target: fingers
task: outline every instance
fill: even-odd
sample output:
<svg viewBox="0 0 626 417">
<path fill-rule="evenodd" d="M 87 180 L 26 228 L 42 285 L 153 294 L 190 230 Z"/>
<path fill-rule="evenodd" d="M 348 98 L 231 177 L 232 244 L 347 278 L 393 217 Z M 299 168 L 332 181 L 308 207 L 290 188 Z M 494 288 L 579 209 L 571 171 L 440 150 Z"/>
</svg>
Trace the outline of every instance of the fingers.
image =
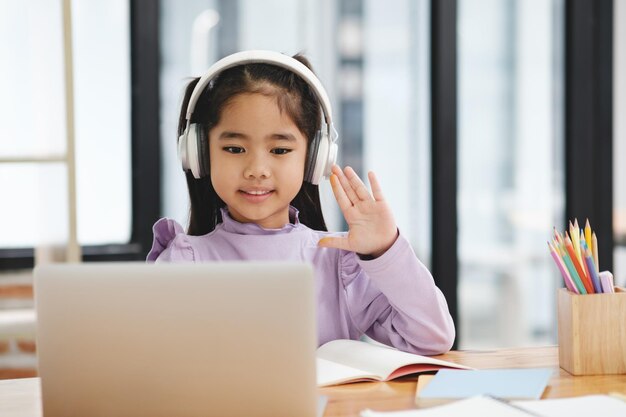
<svg viewBox="0 0 626 417">
<path fill-rule="evenodd" d="M 351 201 L 342 187 L 337 176 L 333 173 L 330 178 L 331 185 L 333 193 L 336 199 L 341 210 L 344 211 L 352 206 L 352 202 Z"/>
<path fill-rule="evenodd" d="M 368 174 L 369 181 L 371 186 L 373 196 L 376 201 L 384 201 L 384 195 L 383 197 L 382 189 L 373 171 L 370 171 Z"/>
<path fill-rule="evenodd" d="M 355 205 L 361 201 L 371 201 L 373 198 L 369 191 L 353 169 L 347 166 L 343 172 L 337 165 L 333 165 L 332 171 L 337 177 L 342 188 L 353 205 Z"/>
<path fill-rule="evenodd" d="M 360 200 L 371 200 L 372 196 L 367 189 L 365 185 L 361 180 L 356 173 L 350 166 L 345 168 L 345 172 L 346 176 L 350 183 L 350 184 L 355 191 Z"/>
<path fill-rule="evenodd" d="M 351 248 L 347 237 L 324 237 L 318 241 L 318 247 L 325 247 L 341 249 L 351 251 Z"/>
<path fill-rule="evenodd" d="M 336 176 L 343 190 L 349 199 L 352 205 L 358 203 L 359 199 L 356 193 L 348 180 L 340 168 L 336 165 L 332 166 L 332 171 Z M 331 184 L 332 186 L 332 181 Z"/>
</svg>

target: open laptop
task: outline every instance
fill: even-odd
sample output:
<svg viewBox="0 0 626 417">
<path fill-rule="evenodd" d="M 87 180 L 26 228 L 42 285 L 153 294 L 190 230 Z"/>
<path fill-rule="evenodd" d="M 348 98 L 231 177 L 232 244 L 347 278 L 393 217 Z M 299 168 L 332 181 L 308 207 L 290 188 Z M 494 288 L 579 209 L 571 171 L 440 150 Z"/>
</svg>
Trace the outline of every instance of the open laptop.
<svg viewBox="0 0 626 417">
<path fill-rule="evenodd" d="M 35 298 L 37 313 L 37 349 L 44 417 L 89 416 L 177 417 L 236 416 L 315 416 L 317 412 L 317 393 L 315 373 L 316 329 L 313 270 L 309 265 L 292 263 L 220 263 L 203 264 L 104 263 L 47 265 L 35 268 Z"/>
</svg>

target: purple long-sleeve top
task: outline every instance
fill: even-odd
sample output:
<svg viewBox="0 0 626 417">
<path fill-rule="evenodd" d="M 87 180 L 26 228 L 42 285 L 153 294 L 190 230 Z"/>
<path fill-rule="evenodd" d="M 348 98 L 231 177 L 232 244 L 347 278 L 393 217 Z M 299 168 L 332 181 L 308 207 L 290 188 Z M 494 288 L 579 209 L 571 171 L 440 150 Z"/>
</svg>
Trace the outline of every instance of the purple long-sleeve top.
<svg viewBox="0 0 626 417">
<path fill-rule="evenodd" d="M 400 233 L 396 241 L 383 255 L 371 260 L 362 260 L 356 253 L 338 249 L 317 247 L 321 237 L 338 234 L 313 230 L 298 221 L 298 210 L 290 206 L 290 223 L 279 229 L 265 229 L 254 223 L 240 223 L 231 218 L 226 210 L 222 209 L 223 222 L 218 224 L 215 230 L 203 236 L 193 236 L 186 234 L 180 224 L 173 220 L 164 218 L 157 221 L 153 227 L 154 237 L 153 246 L 147 257 L 147 261 L 166 262 L 192 262 L 254 260 L 287 260 L 311 263 L 315 273 L 317 305 L 318 341 L 320 345 L 334 339 L 359 339 L 364 333 L 373 339 L 401 350 L 426 355 L 443 353 L 451 348 L 455 335 L 455 329 L 444 296 L 436 286 L 428 269 L 419 261 L 405 237 Z"/>
</svg>

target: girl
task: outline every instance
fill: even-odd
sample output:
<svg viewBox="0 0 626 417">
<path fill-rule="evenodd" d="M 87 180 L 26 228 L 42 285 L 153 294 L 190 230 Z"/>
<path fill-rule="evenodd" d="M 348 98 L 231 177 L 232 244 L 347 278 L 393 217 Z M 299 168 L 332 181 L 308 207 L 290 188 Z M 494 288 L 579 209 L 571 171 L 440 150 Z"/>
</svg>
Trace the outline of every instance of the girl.
<svg viewBox="0 0 626 417">
<path fill-rule="evenodd" d="M 425 266 L 417 259 L 408 242 L 397 228 L 390 208 L 373 173 L 369 173 L 371 193 L 351 167 L 332 166 L 331 184 L 333 192 L 350 230 L 341 234 L 328 234 L 322 214 L 317 185 L 305 180 L 309 154 L 318 152 L 308 147 L 322 128 L 319 96 L 305 79 L 289 69 L 274 64 L 242 62 L 220 71 L 200 94 L 190 116 L 186 113 L 197 79 L 188 84 L 182 105 L 178 134 L 185 133 L 188 115 L 197 128 L 200 152 L 207 152 L 199 157 L 204 177 L 195 171 L 185 173 L 192 207 L 187 233 L 172 219 L 160 219 L 154 226 L 154 244 L 148 256 L 149 261 L 285 260 L 304 261 L 312 264 L 316 274 L 318 341 L 320 345 L 333 339 L 358 339 L 364 334 L 378 341 L 405 351 L 429 355 L 443 353 L 452 347 L 455 332 L 445 299 Z M 292 59 L 305 65 L 310 68 L 308 61 L 300 54 Z"/>
</svg>

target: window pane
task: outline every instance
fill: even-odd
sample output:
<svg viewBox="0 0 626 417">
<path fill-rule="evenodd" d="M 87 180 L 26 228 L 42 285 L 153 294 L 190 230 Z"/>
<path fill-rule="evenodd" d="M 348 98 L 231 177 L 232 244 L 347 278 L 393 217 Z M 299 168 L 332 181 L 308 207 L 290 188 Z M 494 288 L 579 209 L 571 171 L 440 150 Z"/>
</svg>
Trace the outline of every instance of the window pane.
<svg viewBox="0 0 626 417">
<path fill-rule="evenodd" d="M 545 246 L 553 226 L 563 225 L 564 197 L 562 147 L 562 73 L 561 66 L 563 8 L 560 1 L 529 0 L 519 1 L 484 0 L 460 0 L 458 9 L 459 153 L 458 197 L 460 274 L 459 281 L 459 306 L 462 319 L 460 331 L 462 347 L 473 348 L 554 343 L 556 339 L 554 298 L 559 277 Z"/>
<path fill-rule="evenodd" d="M 60 0 L 53 2 L 41 0 L 23 2 L 7 0 L 0 0 L 0 48 L 0 112 L 2 119 L 0 126 L 0 157 L 28 156 L 46 154 L 61 154 L 65 152 L 65 114 L 63 105 L 64 89 L 61 20 Z"/>
<path fill-rule="evenodd" d="M 365 3 L 364 23 L 365 39 L 363 43 L 364 53 L 364 155 L 365 161 L 363 175 L 370 169 L 377 173 L 387 199 L 392 205 L 398 226 L 411 241 L 422 262 L 429 263 L 430 253 L 430 84 L 429 74 L 430 60 L 430 13 L 428 1 L 396 0 L 383 2 L 372 0 Z"/>
<path fill-rule="evenodd" d="M 131 164 L 130 55 L 129 0 L 111 0 L 104 2 L 73 1 L 74 34 L 76 146 L 78 213 L 78 237 L 81 244 L 127 243 L 130 239 L 131 223 Z"/>
<path fill-rule="evenodd" d="M 129 241 L 131 222 L 130 118 L 129 0 L 113 0 L 106 2 L 86 2 L 76 1 L 72 2 L 74 71 L 78 235 L 80 244 L 124 243 Z M 0 109 L 4 116 L 0 125 L 0 157 L 33 157 L 45 154 L 64 155 L 66 150 L 64 67 L 61 3 L 38 0 L 23 2 L 0 0 L 0 36 L 13 41 L 0 43 Z M 21 199 L 6 199 L 17 203 L 0 205 L 0 217 L 12 224 L 28 224 L 33 207 L 18 203 Z M 4 228 L 1 247 L 12 246 L 31 247 L 41 243 L 35 233 Z M 32 179 L 38 175 L 37 163 L 19 167 L 20 175 L 12 176 L 7 189 L 32 190 Z M 44 209 L 48 203 L 43 201 L 37 207 Z"/>
<path fill-rule="evenodd" d="M 29 247 L 35 242 L 42 244 L 64 244 L 67 240 L 68 217 L 67 212 L 67 171 L 65 165 L 60 163 L 38 164 L 0 164 L 0 187 L 3 196 L 2 213 L 0 217 L 0 247 L 5 248 Z"/>
</svg>

